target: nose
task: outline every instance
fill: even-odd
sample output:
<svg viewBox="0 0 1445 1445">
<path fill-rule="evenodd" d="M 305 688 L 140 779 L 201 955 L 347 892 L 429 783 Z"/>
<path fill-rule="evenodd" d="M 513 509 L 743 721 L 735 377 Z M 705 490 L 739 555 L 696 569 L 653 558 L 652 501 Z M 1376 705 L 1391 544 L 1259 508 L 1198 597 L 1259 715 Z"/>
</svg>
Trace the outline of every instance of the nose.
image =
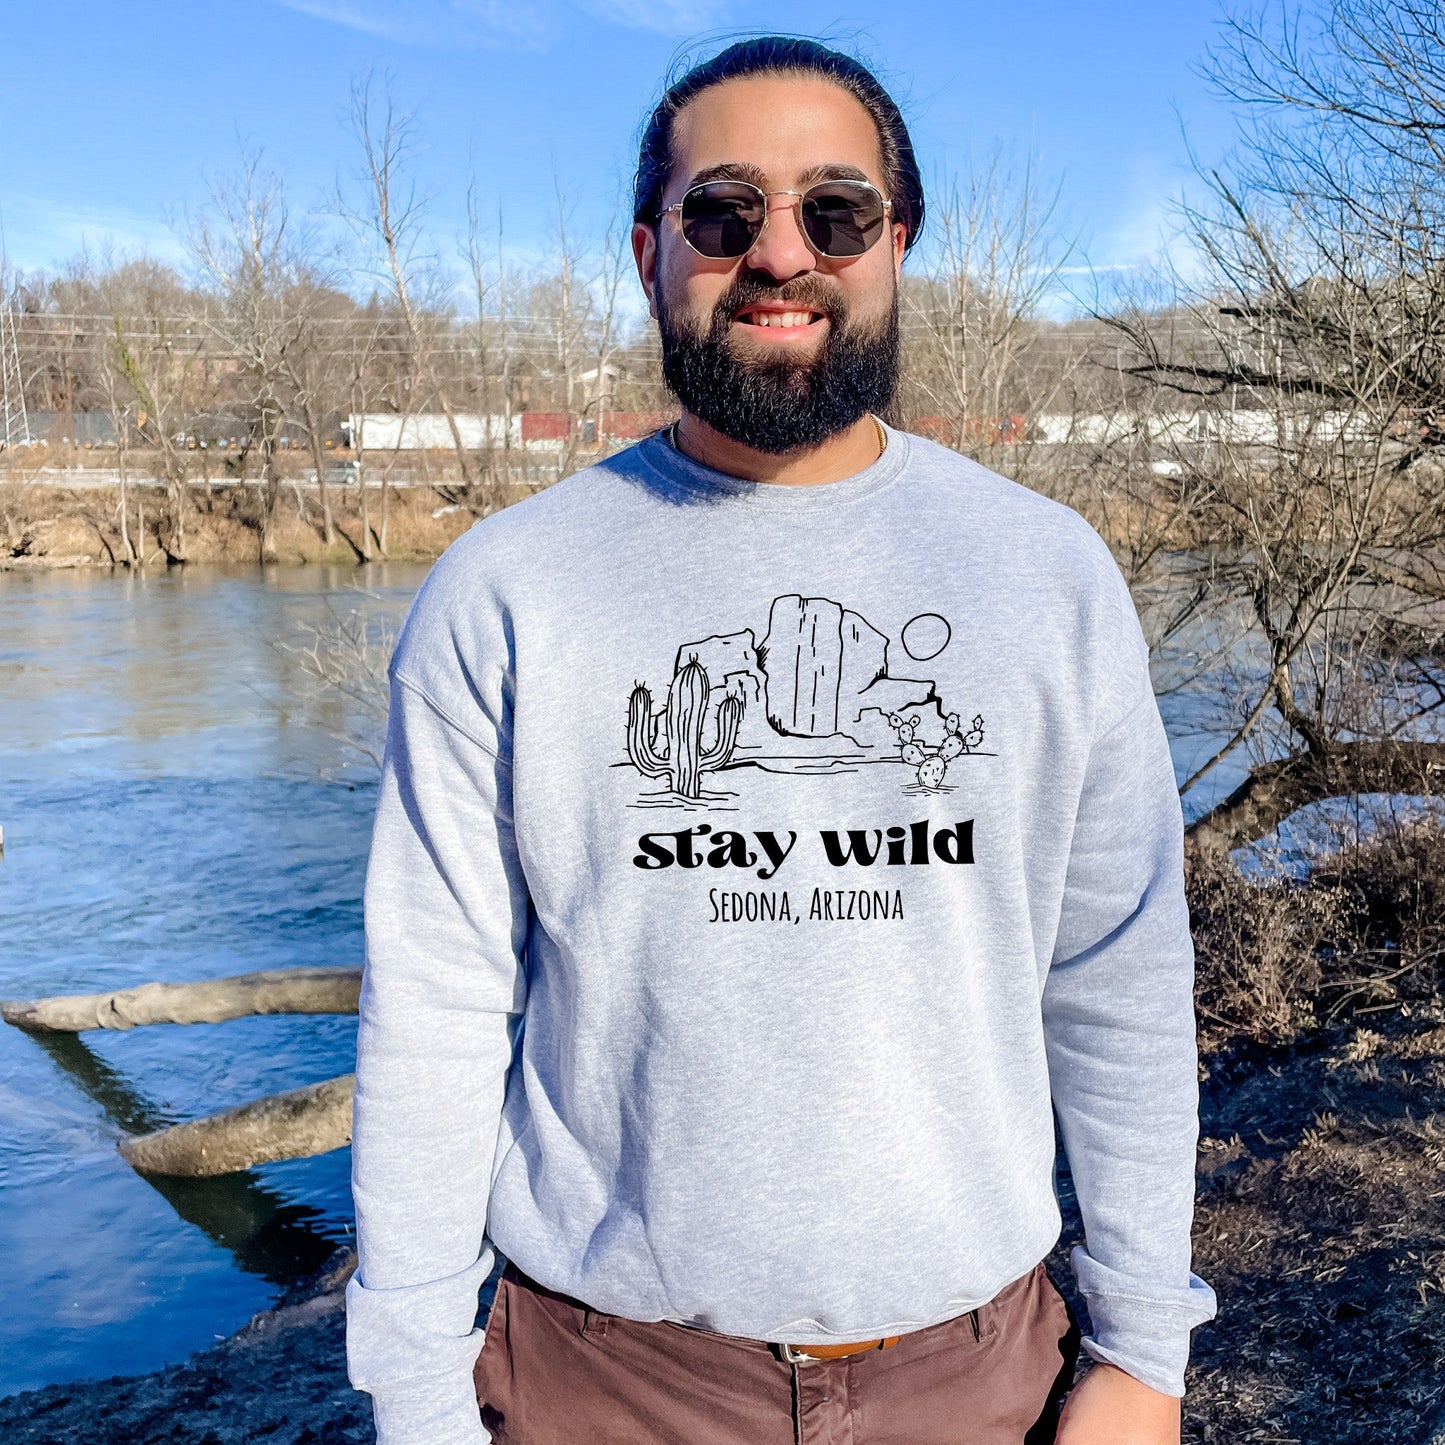
<svg viewBox="0 0 1445 1445">
<path fill-rule="evenodd" d="M 817 259 L 802 233 L 799 197 L 789 194 L 774 194 L 768 198 L 768 210 L 766 223 L 756 243 L 745 259 L 747 268 L 767 273 L 779 284 L 816 269 Z"/>
</svg>

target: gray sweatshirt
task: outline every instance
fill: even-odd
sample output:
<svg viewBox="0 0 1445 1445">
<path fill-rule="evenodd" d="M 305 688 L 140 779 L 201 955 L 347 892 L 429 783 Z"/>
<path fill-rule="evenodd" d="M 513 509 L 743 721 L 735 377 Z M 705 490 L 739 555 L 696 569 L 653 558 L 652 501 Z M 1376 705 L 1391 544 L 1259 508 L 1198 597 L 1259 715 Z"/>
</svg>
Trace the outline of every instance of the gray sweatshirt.
<svg viewBox="0 0 1445 1445">
<path fill-rule="evenodd" d="M 779 1342 L 845 1342 L 916 1330 L 980 1306 L 1045 1256 L 1059 1237 L 1053 1106 L 1087 1231 L 1070 1259 L 1093 1322 L 1084 1350 L 1180 1396 L 1191 1328 L 1215 1314 L 1214 1292 L 1189 1269 L 1199 1097 L 1180 802 L 1135 607 L 1106 543 L 1076 512 L 921 438 L 890 429 L 882 458 L 850 478 L 811 486 L 746 482 L 699 466 L 659 435 L 479 522 L 441 557 L 413 602 L 391 665 L 391 713 L 367 878 L 352 1161 L 359 1266 L 346 1291 L 349 1380 L 372 1395 L 380 1445 L 479 1445 L 487 1440 L 472 1389 L 478 1293 L 498 1251 L 540 1282 L 607 1312 Z"/>
</svg>

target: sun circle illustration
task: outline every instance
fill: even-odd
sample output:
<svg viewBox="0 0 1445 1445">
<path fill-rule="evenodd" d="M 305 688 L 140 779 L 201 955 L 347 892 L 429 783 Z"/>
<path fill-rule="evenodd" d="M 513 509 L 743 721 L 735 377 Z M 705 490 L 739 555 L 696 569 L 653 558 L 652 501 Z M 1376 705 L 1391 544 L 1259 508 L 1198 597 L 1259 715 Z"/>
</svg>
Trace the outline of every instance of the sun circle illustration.
<svg viewBox="0 0 1445 1445">
<path fill-rule="evenodd" d="M 950 640 L 951 632 L 948 622 L 943 616 L 935 613 L 922 613 L 914 617 L 904 625 L 900 635 L 900 640 L 907 654 L 915 660 L 925 661 L 939 654 Z"/>
</svg>

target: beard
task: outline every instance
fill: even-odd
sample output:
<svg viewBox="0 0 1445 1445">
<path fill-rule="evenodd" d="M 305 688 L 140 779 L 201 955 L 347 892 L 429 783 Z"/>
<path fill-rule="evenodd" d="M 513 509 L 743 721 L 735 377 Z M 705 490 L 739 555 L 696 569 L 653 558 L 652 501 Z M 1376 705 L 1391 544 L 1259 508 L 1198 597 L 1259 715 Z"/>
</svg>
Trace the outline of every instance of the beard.
<svg viewBox="0 0 1445 1445">
<path fill-rule="evenodd" d="M 876 324 L 854 322 L 834 288 L 811 275 L 777 287 L 757 272 L 744 270 L 717 302 L 705 329 L 699 330 L 658 300 L 663 379 L 684 408 L 723 435 L 758 452 L 777 455 L 816 447 L 870 413 L 887 414 L 896 392 L 899 372 L 898 293 L 895 285 L 886 314 Z M 821 351 L 812 357 L 743 358 L 731 348 L 731 327 L 739 309 L 762 300 L 789 302 L 821 312 L 827 319 L 827 334 Z"/>
</svg>

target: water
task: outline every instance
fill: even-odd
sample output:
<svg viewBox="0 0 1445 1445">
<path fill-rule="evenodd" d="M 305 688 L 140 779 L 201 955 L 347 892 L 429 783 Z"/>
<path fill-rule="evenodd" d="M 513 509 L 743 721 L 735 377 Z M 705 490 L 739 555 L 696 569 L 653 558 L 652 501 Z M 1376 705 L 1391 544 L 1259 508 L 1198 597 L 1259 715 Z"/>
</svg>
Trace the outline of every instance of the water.
<svg viewBox="0 0 1445 1445">
<path fill-rule="evenodd" d="M 397 617 L 427 571 L 424 565 L 357 570 L 200 568 L 139 578 L 88 572 L 0 573 L 0 818 L 6 845 L 0 864 L 0 997 L 99 991 L 157 979 L 184 981 L 264 968 L 361 962 L 361 887 L 375 786 L 337 734 L 357 733 L 366 719 L 324 692 L 270 642 L 306 640 L 297 623 L 323 624 L 354 609 Z M 351 1236 L 348 1149 L 209 1180 L 146 1180 L 114 1148 L 123 1133 L 155 1128 L 353 1069 L 355 1017 L 267 1017 L 45 1037 L 0 1026 L 0 1248 L 7 1306 L 0 1314 L 0 1396 L 41 1384 L 157 1369 L 236 1329 Z"/>
<path fill-rule="evenodd" d="M 365 714 L 308 680 L 273 644 L 355 610 L 398 618 L 427 568 L 385 565 L 363 570 L 193 567 L 139 578 L 98 572 L 0 573 L 0 819 L 7 845 L 0 867 L 0 997 L 27 997 L 125 987 L 153 979 L 183 981 L 271 967 L 361 962 L 361 887 L 375 785 L 341 738 L 365 731 Z M 0 1396 L 47 1383 L 153 1370 L 232 1332 L 350 1237 L 349 1150 L 268 1165 L 214 1180 L 145 1180 L 115 1152 L 118 1138 L 352 1070 L 355 1017 L 271 1017 L 44 1038 L 0 1026 L 0 1247 L 7 1307 L 0 1314 Z M 1207 709 L 1184 692 L 1162 699 L 1181 779 L 1218 746 Z M 1240 780 L 1241 766 L 1213 773 L 1209 791 L 1186 805 L 1190 817 Z"/>
</svg>

